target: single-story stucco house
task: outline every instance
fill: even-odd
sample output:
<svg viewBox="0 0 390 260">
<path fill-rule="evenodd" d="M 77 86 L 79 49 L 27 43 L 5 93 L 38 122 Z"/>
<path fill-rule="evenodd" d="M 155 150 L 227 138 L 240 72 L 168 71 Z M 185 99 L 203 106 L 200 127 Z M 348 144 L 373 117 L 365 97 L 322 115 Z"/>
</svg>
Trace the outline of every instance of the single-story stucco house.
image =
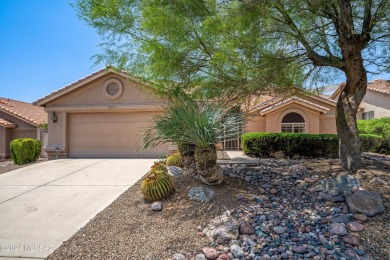
<svg viewBox="0 0 390 260">
<path fill-rule="evenodd" d="M 0 98 L 0 158 L 8 158 L 10 155 L 10 143 L 13 139 L 22 138 L 35 138 L 42 141 L 43 137 L 43 133 L 47 130 L 42 129 L 42 125 L 46 124 L 48 118 L 47 114 L 42 107 L 36 106 L 32 104 L 6 98 Z"/>
<path fill-rule="evenodd" d="M 48 129 L 49 133 L 48 144 L 45 149 L 50 158 L 91 158 L 95 157 L 108 158 L 128 158 L 137 157 L 154 158 L 167 154 L 169 144 L 165 144 L 149 150 L 144 151 L 139 149 L 143 131 L 150 123 L 154 115 L 162 112 L 163 101 L 155 96 L 149 88 L 124 72 L 117 71 L 109 67 L 100 70 L 54 92 L 34 102 L 34 104 L 44 107 L 49 116 Z"/>
<path fill-rule="evenodd" d="M 109 67 L 100 70 L 52 93 L 38 100 L 34 104 L 44 107 L 49 117 L 48 128 L 49 134 L 48 145 L 44 148 L 50 158 L 105 157 L 121 158 L 142 157 L 159 157 L 167 154 L 171 144 L 164 144 L 150 150 L 143 151 L 139 149 L 145 127 L 150 125 L 153 116 L 163 111 L 162 106 L 165 102 L 154 95 L 152 90 L 127 73 L 115 70 Z M 336 102 L 331 99 L 312 94 L 302 93 L 302 95 L 275 98 L 263 97 L 259 99 L 248 114 L 248 122 L 243 128 L 243 132 L 252 132 L 256 131 L 269 132 L 289 132 L 318 134 L 323 133 L 336 133 L 335 114 Z M 223 142 L 221 148 L 226 149 L 239 149 L 239 134 L 238 132 L 236 141 Z"/>
</svg>

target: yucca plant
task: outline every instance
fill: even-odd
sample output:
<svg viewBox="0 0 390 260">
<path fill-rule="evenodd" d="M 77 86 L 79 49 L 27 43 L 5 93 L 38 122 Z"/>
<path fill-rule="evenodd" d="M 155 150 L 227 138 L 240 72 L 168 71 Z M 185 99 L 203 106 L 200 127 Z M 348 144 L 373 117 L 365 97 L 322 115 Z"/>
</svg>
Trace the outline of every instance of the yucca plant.
<svg viewBox="0 0 390 260">
<path fill-rule="evenodd" d="M 175 142 L 179 144 L 179 150 L 190 147 L 195 148 L 194 152 L 196 171 L 196 176 L 207 184 L 212 185 L 221 183 L 223 179 L 223 170 L 216 164 L 217 156 L 216 145 L 224 140 L 228 140 L 236 136 L 243 122 L 243 118 L 240 114 L 225 106 L 210 102 L 197 102 L 188 100 L 177 102 L 172 102 L 165 109 L 165 114 L 154 117 L 154 124 L 145 132 L 143 140 L 144 148 L 152 147 L 165 142 Z M 184 157 L 184 153 L 180 151 Z"/>
</svg>

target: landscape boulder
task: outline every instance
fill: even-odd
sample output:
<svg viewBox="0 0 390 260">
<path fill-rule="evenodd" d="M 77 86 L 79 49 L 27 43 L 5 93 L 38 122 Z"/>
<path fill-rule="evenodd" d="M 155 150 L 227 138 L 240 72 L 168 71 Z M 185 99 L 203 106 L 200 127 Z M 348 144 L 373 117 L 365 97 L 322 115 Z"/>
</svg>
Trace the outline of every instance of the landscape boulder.
<svg viewBox="0 0 390 260">
<path fill-rule="evenodd" d="M 241 223 L 239 229 L 239 233 L 242 235 L 251 235 L 255 234 L 255 228 L 251 225 L 248 223 Z"/>
<path fill-rule="evenodd" d="M 214 199 L 216 195 L 214 191 L 210 189 L 202 187 L 197 187 L 190 189 L 188 193 L 188 197 L 192 200 L 204 203 L 207 203 Z"/>
<path fill-rule="evenodd" d="M 348 205 L 349 209 L 351 213 L 358 213 L 363 214 L 370 217 L 383 213 L 385 210 L 383 202 L 381 197 L 377 192 L 371 191 L 360 190 L 345 198 Z"/>
<path fill-rule="evenodd" d="M 183 171 L 182 168 L 175 166 L 168 166 L 168 174 L 175 177 L 181 175 Z"/>
<path fill-rule="evenodd" d="M 286 157 L 285 153 L 284 152 L 280 150 L 281 151 L 274 152 L 276 153 L 271 154 L 272 157 L 278 159 L 285 159 Z"/>
<path fill-rule="evenodd" d="M 207 227 L 203 230 L 203 233 L 212 241 L 219 244 L 225 244 L 229 243 L 231 239 L 237 239 L 239 235 L 239 223 L 233 218 L 229 216 L 230 215 L 226 213 L 222 215 L 215 218 L 211 220 Z"/>
<path fill-rule="evenodd" d="M 345 196 L 351 194 L 354 187 L 356 187 L 354 188 L 360 187 L 360 183 L 358 179 L 354 176 L 350 175 L 341 175 L 334 178 L 326 180 L 322 180 L 320 184 L 323 184 L 325 188 L 325 191 L 331 191 L 332 194 L 336 194 L 336 192 L 337 192 Z"/>
</svg>

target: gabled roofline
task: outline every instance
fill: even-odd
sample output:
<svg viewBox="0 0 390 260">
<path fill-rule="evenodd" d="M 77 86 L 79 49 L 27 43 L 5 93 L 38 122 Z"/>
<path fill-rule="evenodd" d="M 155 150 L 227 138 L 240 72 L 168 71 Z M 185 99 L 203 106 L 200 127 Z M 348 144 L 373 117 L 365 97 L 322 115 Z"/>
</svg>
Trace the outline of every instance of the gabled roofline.
<svg viewBox="0 0 390 260">
<path fill-rule="evenodd" d="M 373 87 L 370 86 L 373 85 L 374 85 L 375 81 L 380 81 L 383 79 L 376 79 L 378 80 L 368 81 L 367 84 L 367 90 L 373 91 L 384 94 L 389 95 L 390 95 L 387 91 Z M 346 86 L 346 82 L 342 82 L 332 95 L 329 98 L 334 100 L 341 92 L 345 87 Z"/>
<path fill-rule="evenodd" d="M 329 98 L 333 100 L 335 100 L 335 98 L 339 95 L 346 85 L 345 81 L 344 83 L 343 81 L 339 86 Z"/>
<path fill-rule="evenodd" d="M 49 102 L 55 99 L 76 89 L 108 73 L 114 73 L 121 76 L 135 81 L 140 82 L 135 76 L 131 76 L 130 74 L 126 72 L 121 70 L 117 70 L 113 67 L 112 66 L 108 66 L 90 74 L 74 82 L 70 83 L 70 84 L 51 93 L 33 102 L 34 105 L 43 106 L 44 106 Z"/>
<path fill-rule="evenodd" d="M 322 113 L 325 113 L 330 110 L 327 108 L 308 101 L 295 96 L 288 98 L 262 110 L 260 112 L 261 115 L 265 115 L 281 108 L 293 103 L 296 103 L 304 106 L 313 109 Z"/>
<path fill-rule="evenodd" d="M 16 126 L 16 125 L 2 118 L 0 118 L 0 126 L 4 127 L 5 128 L 15 128 Z"/>
<path fill-rule="evenodd" d="M 18 119 L 23 121 L 36 127 L 40 127 L 38 126 L 42 123 L 35 121 L 31 120 L 27 118 L 20 114 L 15 113 L 6 108 L 0 106 L 0 110 L 5 113 L 11 116 L 18 118 Z M 15 126 L 16 128 L 16 125 Z"/>
<path fill-rule="evenodd" d="M 331 105 L 336 105 L 337 101 L 334 100 L 330 98 L 323 97 L 319 95 L 311 93 L 310 96 L 312 98 L 322 101 Z"/>
</svg>

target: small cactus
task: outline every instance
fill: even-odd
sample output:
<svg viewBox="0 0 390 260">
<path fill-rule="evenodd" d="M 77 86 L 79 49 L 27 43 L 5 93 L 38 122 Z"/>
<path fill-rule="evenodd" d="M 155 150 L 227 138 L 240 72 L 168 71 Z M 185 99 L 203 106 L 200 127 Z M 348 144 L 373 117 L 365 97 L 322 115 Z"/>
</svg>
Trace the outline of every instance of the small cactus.
<svg viewBox="0 0 390 260">
<path fill-rule="evenodd" d="M 183 160 L 181 155 L 178 151 L 167 158 L 166 163 L 167 166 L 174 166 L 178 167 L 183 168 Z"/>
<path fill-rule="evenodd" d="M 146 200 L 151 202 L 164 199 L 170 195 L 174 192 L 174 187 L 173 178 L 169 175 L 158 170 L 156 172 L 151 172 L 146 176 L 142 182 L 141 186 L 141 190 Z"/>
<path fill-rule="evenodd" d="M 158 161 L 156 162 L 155 162 L 153 166 L 152 166 L 150 171 L 151 173 L 154 172 L 162 172 L 167 174 L 168 173 L 168 169 L 164 162 L 162 161 Z"/>
</svg>

